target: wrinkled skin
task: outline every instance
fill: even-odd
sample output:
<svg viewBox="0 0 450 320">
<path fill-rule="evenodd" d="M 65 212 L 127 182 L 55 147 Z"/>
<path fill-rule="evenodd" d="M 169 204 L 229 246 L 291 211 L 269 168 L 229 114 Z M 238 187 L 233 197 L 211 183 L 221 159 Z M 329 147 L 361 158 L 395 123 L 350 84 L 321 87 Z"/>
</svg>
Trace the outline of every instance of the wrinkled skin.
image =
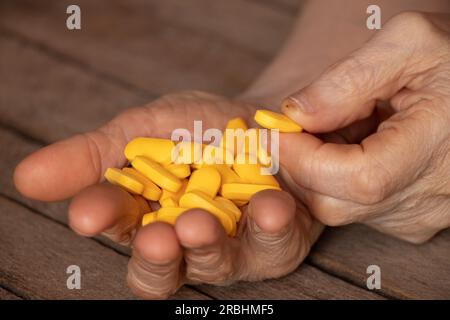
<svg viewBox="0 0 450 320">
<path fill-rule="evenodd" d="M 100 129 L 62 141 L 46 147 L 31 155 L 18 165 L 14 177 L 17 188 L 27 197 L 48 201 L 58 200 L 73 196 L 69 211 L 70 227 L 83 236 L 92 236 L 102 233 L 114 240 L 125 244 L 132 241 L 133 252 L 128 271 L 128 282 L 132 290 L 138 295 L 145 298 L 166 298 L 186 283 L 207 283 L 223 285 L 239 280 L 259 280 L 282 276 L 294 270 L 305 257 L 322 230 L 322 225 L 311 218 L 305 207 L 300 204 L 288 192 L 268 190 L 256 194 L 245 209 L 235 238 L 227 237 L 219 221 L 212 215 L 200 209 L 193 209 L 184 213 L 178 218 L 175 226 L 159 222 L 140 228 L 141 216 L 151 210 L 143 198 L 131 195 L 116 186 L 101 182 L 103 173 L 109 167 L 122 167 L 127 163 L 122 152 L 126 144 L 132 137 L 145 136 L 170 138 L 171 131 L 176 128 L 193 128 L 193 120 L 203 120 L 203 127 L 224 128 L 228 118 L 239 116 L 249 119 L 256 109 L 252 105 L 241 103 L 233 103 L 223 98 L 200 92 L 187 92 L 165 96 L 145 106 L 128 110 Z M 71 171 L 67 172 L 65 164 L 71 162 Z"/>
<path fill-rule="evenodd" d="M 327 225 L 333 226 L 362 222 L 381 231 L 414 243 L 421 243 L 429 239 L 439 231 L 450 226 L 450 15 L 430 15 L 408 12 L 398 15 L 389 21 L 377 35 L 363 47 L 342 61 L 335 64 L 310 85 L 295 93 L 285 100 L 282 110 L 310 132 L 317 133 L 336 131 L 351 124 L 356 128 L 355 122 L 362 124 L 363 130 L 353 130 L 350 135 L 362 141 L 358 144 L 350 144 L 341 139 L 342 144 L 327 143 L 310 134 L 285 136 L 281 143 L 282 164 L 291 178 L 301 188 L 296 193 L 308 206 L 314 216 Z M 375 108 L 380 100 L 385 107 Z M 405 33 L 410 34 L 413 38 L 405 37 Z"/>
<path fill-rule="evenodd" d="M 126 142 L 137 136 L 168 137 L 174 128 L 192 128 L 194 120 L 204 120 L 204 127 L 224 128 L 227 119 L 240 116 L 250 121 L 256 106 L 200 92 L 188 92 L 166 96 L 143 107 L 128 110 L 97 131 L 77 136 L 44 148 L 31 155 L 18 165 L 14 177 L 17 189 L 30 198 L 50 201 L 74 197 L 70 206 L 69 219 L 71 227 L 80 235 L 90 236 L 102 233 L 121 243 L 133 243 L 133 255 L 129 263 L 128 282 L 135 293 L 144 298 L 166 298 L 185 283 L 229 284 L 237 280 L 258 280 L 282 276 L 294 270 L 305 257 L 323 229 L 322 223 L 334 226 L 358 221 L 369 225 L 381 231 L 415 243 L 423 242 L 450 225 L 450 151 L 449 54 L 448 18 L 439 18 L 413 13 L 405 13 L 394 18 L 364 47 L 328 70 L 314 82 L 286 100 L 281 109 L 310 133 L 280 135 L 281 172 L 278 177 L 285 191 L 264 191 L 254 196 L 245 210 L 236 238 L 226 237 L 223 228 L 213 216 L 201 210 L 190 210 L 181 216 L 175 227 L 159 222 L 139 229 L 140 217 L 150 208 L 142 198 L 132 196 L 115 186 L 101 183 L 103 173 L 107 167 L 122 167 L 126 162 L 122 152 Z M 283 92 L 294 92 L 300 85 L 290 80 L 283 88 Z M 265 90 L 273 80 L 269 73 L 267 82 L 258 86 Z M 244 96 L 246 101 L 259 101 L 250 94 Z M 72 163 L 72 172 L 66 172 L 65 162 Z M 390 101 L 377 109 L 378 100 Z M 403 37 L 406 31 L 413 39 Z M 268 96 L 267 101 L 276 101 Z"/>
</svg>

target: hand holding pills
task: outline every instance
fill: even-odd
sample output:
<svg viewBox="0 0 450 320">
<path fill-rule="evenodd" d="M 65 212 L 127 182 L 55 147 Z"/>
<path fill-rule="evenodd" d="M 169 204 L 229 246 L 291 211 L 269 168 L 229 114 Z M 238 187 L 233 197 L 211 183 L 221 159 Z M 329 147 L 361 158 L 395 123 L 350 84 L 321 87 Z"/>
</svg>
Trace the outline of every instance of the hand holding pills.
<svg viewBox="0 0 450 320">
<path fill-rule="evenodd" d="M 17 188 L 26 196 L 41 200 L 54 201 L 74 196 L 69 209 L 69 221 L 72 228 L 81 235 L 92 236 L 103 233 L 117 242 L 133 244 L 133 251 L 128 270 L 128 284 L 137 295 L 147 298 L 166 298 L 186 283 L 229 284 L 238 280 L 259 280 L 282 276 L 294 270 L 302 261 L 324 227 L 311 217 L 305 207 L 289 194 L 290 190 L 274 177 L 259 174 L 260 161 L 270 159 L 270 155 L 257 153 L 258 164 L 245 163 L 247 156 L 223 142 L 222 146 L 228 155 L 243 157 L 244 163 L 219 164 L 210 162 L 205 158 L 189 164 L 171 162 L 171 151 L 177 144 L 168 139 L 175 128 L 191 128 L 194 120 L 202 120 L 205 128 L 235 129 L 258 126 L 253 120 L 257 107 L 248 104 L 229 101 L 221 97 L 199 92 L 188 92 L 180 94 L 168 95 L 143 107 L 130 109 L 96 131 L 76 136 L 41 149 L 24 160 L 16 169 L 15 180 Z M 104 176 L 113 183 L 102 182 Z"/>
</svg>

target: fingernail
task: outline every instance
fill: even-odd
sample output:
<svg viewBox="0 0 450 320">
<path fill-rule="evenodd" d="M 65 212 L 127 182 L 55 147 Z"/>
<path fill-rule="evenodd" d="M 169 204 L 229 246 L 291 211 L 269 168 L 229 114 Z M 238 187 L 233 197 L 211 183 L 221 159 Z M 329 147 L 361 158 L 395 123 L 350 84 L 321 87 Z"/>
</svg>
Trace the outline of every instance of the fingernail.
<svg viewBox="0 0 450 320">
<path fill-rule="evenodd" d="M 286 112 L 287 113 L 313 113 L 316 111 L 314 107 L 304 98 L 302 96 L 296 97 L 290 96 L 284 100 L 282 106 L 282 110 Z"/>
</svg>

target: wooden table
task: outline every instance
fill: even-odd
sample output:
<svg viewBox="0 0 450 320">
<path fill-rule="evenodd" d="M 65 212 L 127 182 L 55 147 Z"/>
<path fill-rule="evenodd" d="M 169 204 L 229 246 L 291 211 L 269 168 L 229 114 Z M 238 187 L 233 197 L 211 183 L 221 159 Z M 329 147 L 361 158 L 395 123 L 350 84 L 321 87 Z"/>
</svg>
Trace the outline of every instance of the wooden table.
<svg viewBox="0 0 450 320">
<path fill-rule="evenodd" d="M 134 299 L 124 282 L 129 251 L 101 237 L 90 239 L 77 236 L 67 227 L 66 202 L 47 204 L 25 199 L 16 192 L 11 181 L 13 168 L 24 156 L 50 142 L 94 128 L 127 107 L 151 100 L 162 94 L 182 89 L 200 89 L 231 96 L 243 90 L 271 59 L 288 33 L 298 8 L 295 0 L 166 1 L 122 0 L 99 1 L 77 0 L 82 10 L 82 31 L 70 31 L 65 28 L 66 7 L 74 1 L 35 1 L 1 0 L 0 6 L 0 149 L 0 299 Z M 231 298 L 342 299 L 450 298 L 450 230 L 442 232 L 430 242 L 419 246 L 407 244 L 359 225 L 327 229 L 306 260 L 294 273 L 280 279 L 253 283 L 238 283 L 229 287 L 217 287 L 206 285 L 184 287 L 174 298 L 200 299 Z M 66 267 L 73 263 L 82 268 L 82 290 L 67 290 L 66 285 Z M 380 266 L 382 273 L 382 290 L 369 291 L 366 287 L 366 267 L 373 264 Z"/>
</svg>

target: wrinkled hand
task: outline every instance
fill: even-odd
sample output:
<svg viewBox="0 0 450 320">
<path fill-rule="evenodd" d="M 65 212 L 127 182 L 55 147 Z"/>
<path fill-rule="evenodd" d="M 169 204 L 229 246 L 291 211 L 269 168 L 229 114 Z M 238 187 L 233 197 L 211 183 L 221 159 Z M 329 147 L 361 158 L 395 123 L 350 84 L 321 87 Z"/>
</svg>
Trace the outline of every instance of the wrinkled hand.
<svg viewBox="0 0 450 320">
<path fill-rule="evenodd" d="M 123 167 L 127 162 L 122 152 L 127 142 L 138 136 L 160 137 L 169 138 L 174 128 L 185 128 L 193 130 L 193 120 L 203 120 L 203 128 L 224 128 L 228 119 L 238 116 L 248 119 L 253 115 L 255 108 L 245 104 L 233 103 L 223 98 L 199 92 L 188 92 L 180 94 L 166 96 L 146 106 L 128 110 L 98 130 L 73 137 L 46 147 L 29 156 L 17 166 L 14 177 L 17 189 L 27 197 L 47 201 L 59 200 L 74 196 L 69 209 L 70 226 L 78 233 L 85 236 L 92 236 L 102 233 L 119 242 L 126 243 L 132 241 L 133 251 L 128 270 L 128 283 L 136 294 L 145 298 L 166 298 L 186 283 L 228 284 L 238 280 L 258 280 L 282 276 L 292 271 L 299 265 L 322 230 L 322 226 L 285 191 L 266 190 L 255 195 L 245 210 L 235 238 L 227 237 L 223 228 L 215 217 L 200 209 L 189 210 L 179 217 L 175 226 L 160 222 L 140 227 L 142 215 L 151 210 L 143 198 L 130 195 L 119 187 L 102 182 L 104 171 L 109 167 Z"/>
<path fill-rule="evenodd" d="M 357 222 L 363 222 L 381 231 L 414 243 L 424 242 L 441 230 L 450 226 L 450 16 L 413 13 L 402 13 L 392 19 L 363 47 L 332 67 L 314 82 L 286 99 L 282 107 L 282 111 L 312 133 L 327 133 L 320 136 L 305 133 L 300 135 L 286 134 L 280 138 L 280 147 L 282 175 L 307 205 L 314 216 L 327 225 L 335 226 Z"/>
</svg>

